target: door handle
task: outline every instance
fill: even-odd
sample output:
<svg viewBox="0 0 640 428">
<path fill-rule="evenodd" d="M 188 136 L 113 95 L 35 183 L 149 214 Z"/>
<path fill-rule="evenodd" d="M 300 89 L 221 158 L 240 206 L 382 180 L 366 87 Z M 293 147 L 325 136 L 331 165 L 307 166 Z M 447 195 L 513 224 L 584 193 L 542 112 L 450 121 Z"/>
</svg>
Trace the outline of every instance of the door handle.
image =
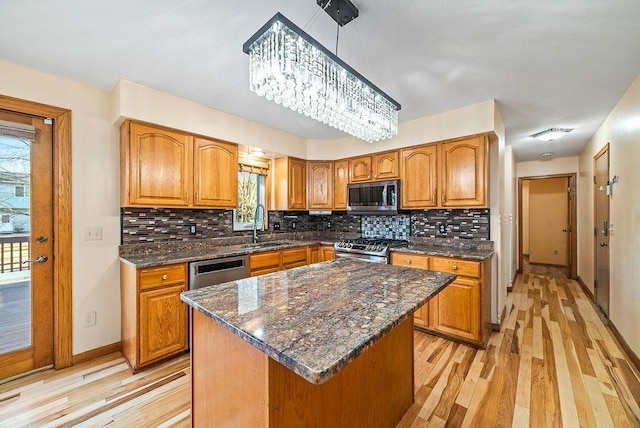
<svg viewBox="0 0 640 428">
<path fill-rule="evenodd" d="M 34 260 L 26 260 L 21 264 L 34 263 L 43 263 L 47 261 L 48 259 L 49 258 L 45 255 L 40 255 Z"/>
<path fill-rule="evenodd" d="M 600 245 L 600 247 L 606 247 L 609 245 L 604 242 L 601 242 Z"/>
</svg>

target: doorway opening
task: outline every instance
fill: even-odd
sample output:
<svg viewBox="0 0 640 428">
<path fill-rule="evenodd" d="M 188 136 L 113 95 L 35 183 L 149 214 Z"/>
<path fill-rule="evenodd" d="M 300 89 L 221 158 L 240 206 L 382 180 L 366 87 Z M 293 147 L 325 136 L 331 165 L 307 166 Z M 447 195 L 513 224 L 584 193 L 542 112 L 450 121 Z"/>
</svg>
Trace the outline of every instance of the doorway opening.
<svg viewBox="0 0 640 428">
<path fill-rule="evenodd" d="M 523 273 L 523 266 L 538 266 L 545 268 L 560 269 L 568 278 L 577 279 L 577 258 L 576 173 L 544 176 L 522 177 L 518 179 L 518 209 L 519 213 L 518 232 L 518 272 Z"/>
</svg>

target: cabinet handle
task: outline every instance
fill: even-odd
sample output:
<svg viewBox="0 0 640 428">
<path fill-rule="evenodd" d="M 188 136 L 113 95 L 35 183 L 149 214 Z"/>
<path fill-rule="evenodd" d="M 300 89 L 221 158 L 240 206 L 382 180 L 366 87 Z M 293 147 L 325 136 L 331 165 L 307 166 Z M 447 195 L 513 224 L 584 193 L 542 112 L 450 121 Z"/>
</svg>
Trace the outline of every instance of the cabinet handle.
<svg viewBox="0 0 640 428">
<path fill-rule="evenodd" d="M 167 274 L 163 274 L 165 275 L 162 275 L 162 280 L 166 280 L 168 279 L 168 275 Z"/>
<path fill-rule="evenodd" d="M 185 292 L 185 290 L 186 289 L 182 288 L 181 287 L 180 292 Z"/>
<path fill-rule="evenodd" d="M 432 202 L 435 206 L 436 202 L 436 191 L 434 190 L 432 197 Z"/>
<path fill-rule="evenodd" d="M 185 202 L 188 202 L 188 192 L 185 192 L 184 199 Z"/>
<path fill-rule="evenodd" d="M 406 261 L 409 266 L 411 264 L 411 260 L 409 259 Z"/>
<path fill-rule="evenodd" d="M 446 199 L 445 192 L 443 191 L 441 199 L 443 206 L 446 202 Z"/>
<path fill-rule="evenodd" d="M 452 270 L 456 271 L 458 269 L 457 265 L 453 265 L 452 268 Z"/>
<path fill-rule="evenodd" d="M 378 177 L 377 173 L 375 176 L 374 174 L 374 178 L 378 178 Z"/>
<path fill-rule="evenodd" d="M 194 201 L 198 201 L 199 195 L 199 193 L 197 192 L 195 192 L 194 199 Z"/>
</svg>

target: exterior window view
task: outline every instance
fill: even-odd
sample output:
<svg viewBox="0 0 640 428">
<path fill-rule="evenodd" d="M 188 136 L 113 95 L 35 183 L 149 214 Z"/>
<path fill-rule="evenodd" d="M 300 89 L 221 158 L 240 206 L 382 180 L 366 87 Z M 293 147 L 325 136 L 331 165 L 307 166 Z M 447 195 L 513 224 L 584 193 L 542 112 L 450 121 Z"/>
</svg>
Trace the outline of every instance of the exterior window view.
<svg viewBox="0 0 640 428">
<path fill-rule="evenodd" d="M 24 262 L 29 259 L 30 223 L 30 200 L 29 196 L 30 176 L 30 140 L 0 136 L 0 313 L 0 353 L 8 352 L 29 346 L 31 342 L 31 309 L 30 264 Z"/>
<path fill-rule="evenodd" d="M 233 223 L 234 230 L 248 230 L 253 228 L 258 205 L 261 204 L 264 208 L 266 196 L 265 187 L 266 176 L 252 172 L 240 171 L 238 174 L 238 208 L 234 210 Z M 264 215 L 264 210 L 262 214 L 258 213 L 258 219 L 265 218 L 260 215 Z"/>
</svg>

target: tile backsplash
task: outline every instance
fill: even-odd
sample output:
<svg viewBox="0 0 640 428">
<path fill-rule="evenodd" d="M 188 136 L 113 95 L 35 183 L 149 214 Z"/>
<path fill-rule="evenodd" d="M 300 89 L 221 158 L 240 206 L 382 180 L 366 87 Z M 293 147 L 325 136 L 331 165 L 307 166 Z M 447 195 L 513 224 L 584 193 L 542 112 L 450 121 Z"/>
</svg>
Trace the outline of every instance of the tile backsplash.
<svg viewBox="0 0 640 428">
<path fill-rule="evenodd" d="M 393 239 L 408 239 L 412 237 L 424 237 L 484 240 L 490 240 L 489 219 L 489 209 L 440 209 L 436 210 L 407 211 L 393 216 L 360 216 L 350 215 L 345 212 L 334 212 L 330 215 L 310 215 L 306 212 L 288 211 L 268 211 L 268 233 L 313 232 L 334 232 L 348 234 L 360 234 L 366 237 L 383 237 Z M 183 241 L 196 239 L 245 236 L 251 235 L 251 231 L 233 232 L 233 210 L 162 208 L 121 208 L 121 244 L 128 244 L 148 242 Z M 191 225 L 196 225 L 196 235 L 191 235 L 189 231 Z M 280 230 L 273 230 L 276 223 L 280 223 Z"/>
<path fill-rule="evenodd" d="M 362 216 L 362 236 L 364 237 L 408 240 L 411 233 L 411 216 L 406 214 L 398 214 L 400 215 L 384 216 Z"/>
</svg>

